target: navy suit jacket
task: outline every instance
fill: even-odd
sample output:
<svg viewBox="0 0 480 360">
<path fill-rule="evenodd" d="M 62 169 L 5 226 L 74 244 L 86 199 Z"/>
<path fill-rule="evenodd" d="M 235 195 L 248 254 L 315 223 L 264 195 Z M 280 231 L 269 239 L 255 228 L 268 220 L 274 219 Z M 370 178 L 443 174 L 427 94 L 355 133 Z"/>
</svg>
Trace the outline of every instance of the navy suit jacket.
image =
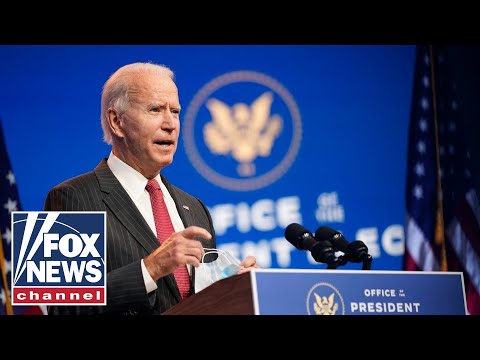
<svg viewBox="0 0 480 360">
<path fill-rule="evenodd" d="M 49 306 L 49 314 L 76 314 L 80 315 L 99 314 L 160 314 L 181 301 L 181 297 L 173 273 L 157 280 L 158 289 L 147 295 L 141 269 L 141 260 L 160 246 L 158 240 L 125 190 L 109 168 L 106 159 L 103 159 L 93 171 L 65 181 L 50 190 L 46 198 L 44 206 L 44 211 L 107 211 L 107 306 Z M 209 211 L 200 199 L 196 198 L 174 186 L 162 175 L 162 179 L 173 199 L 185 227 L 195 225 L 204 228 L 212 234 L 212 239 L 197 238 L 205 248 L 216 248 L 216 240 L 212 221 Z"/>
</svg>

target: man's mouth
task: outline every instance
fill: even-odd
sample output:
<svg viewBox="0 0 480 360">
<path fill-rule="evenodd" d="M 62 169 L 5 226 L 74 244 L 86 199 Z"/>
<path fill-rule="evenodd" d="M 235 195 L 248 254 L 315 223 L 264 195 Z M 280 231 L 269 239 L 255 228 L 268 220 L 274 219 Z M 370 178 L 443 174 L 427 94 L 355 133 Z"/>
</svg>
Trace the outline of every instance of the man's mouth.
<svg viewBox="0 0 480 360">
<path fill-rule="evenodd" d="M 155 144 L 162 146 L 167 147 L 174 144 L 173 143 L 172 141 L 155 141 Z"/>
</svg>

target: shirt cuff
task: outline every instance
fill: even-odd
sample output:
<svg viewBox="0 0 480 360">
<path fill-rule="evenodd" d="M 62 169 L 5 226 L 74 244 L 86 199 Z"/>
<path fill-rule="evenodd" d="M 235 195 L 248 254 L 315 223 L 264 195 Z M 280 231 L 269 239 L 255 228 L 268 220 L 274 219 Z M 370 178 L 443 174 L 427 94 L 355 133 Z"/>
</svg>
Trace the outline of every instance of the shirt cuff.
<svg viewBox="0 0 480 360">
<path fill-rule="evenodd" d="M 147 294 L 157 289 L 158 287 L 156 283 L 152 278 L 149 273 L 144 263 L 144 261 L 142 258 L 141 263 L 142 273 L 145 285 L 147 292 Z"/>
</svg>

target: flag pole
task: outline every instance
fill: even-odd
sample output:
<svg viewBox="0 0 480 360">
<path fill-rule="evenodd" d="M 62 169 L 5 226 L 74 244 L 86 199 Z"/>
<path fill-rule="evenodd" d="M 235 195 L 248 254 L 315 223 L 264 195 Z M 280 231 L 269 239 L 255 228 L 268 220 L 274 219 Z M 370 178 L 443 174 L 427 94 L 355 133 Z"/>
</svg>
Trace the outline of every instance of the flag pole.
<svg viewBox="0 0 480 360">
<path fill-rule="evenodd" d="M 436 154 L 436 181 L 437 197 L 435 237 L 435 243 L 441 247 L 441 252 L 440 267 L 441 271 L 447 271 L 448 267 L 446 255 L 443 210 L 443 196 L 441 180 L 440 155 L 439 146 L 438 123 L 438 117 L 436 99 L 435 71 L 434 67 L 435 65 L 433 53 L 433 46 L 429 44 L 429 52 L 432 87 L 431 85 L 432 93 L 434 133 Z"/>
</svg>

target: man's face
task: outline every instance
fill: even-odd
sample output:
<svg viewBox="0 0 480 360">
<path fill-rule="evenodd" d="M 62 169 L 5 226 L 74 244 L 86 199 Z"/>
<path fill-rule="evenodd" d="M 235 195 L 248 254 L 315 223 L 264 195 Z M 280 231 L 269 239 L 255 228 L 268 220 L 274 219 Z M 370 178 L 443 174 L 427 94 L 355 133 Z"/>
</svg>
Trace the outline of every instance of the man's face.
<svg viewBox="0 0 480 360">
<path fill-rule="evenodd" d="M 121 125 L 123 137 L 123 152 L 127 163 L 147 177 L 153 177 L 163 168 L 172 163 L 175 152 L 177 148 L 180 128 L 179 116 L 180 112 L 180 106 L 177 87 L 170 77 L 153 74 L 140 75 L 135 78 L 135 88 L 129 93 L 130 103 L 129 109 L 121 116 Z"/>
</svg>

